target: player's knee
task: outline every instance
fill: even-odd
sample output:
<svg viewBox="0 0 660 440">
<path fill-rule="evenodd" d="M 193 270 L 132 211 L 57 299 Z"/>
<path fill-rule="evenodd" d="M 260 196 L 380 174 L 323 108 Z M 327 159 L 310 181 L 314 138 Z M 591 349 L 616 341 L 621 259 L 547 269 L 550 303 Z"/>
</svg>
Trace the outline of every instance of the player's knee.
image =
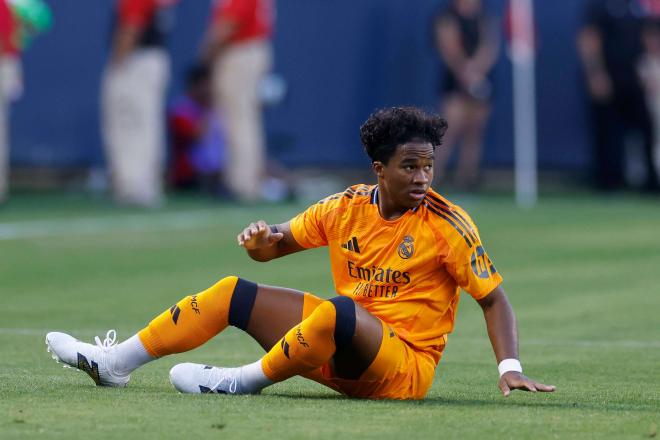
<svg viewBox="0 0 660 440">
<path fill-rule="evenodd" d="M 205 291 L 204 294 L 208 293 L 211 294 L 219 294 L 223 293 L 228 290 L 233 291 L 236 285 L 239 278 L 236 276 L 226 276 L 218 281 L 212 286 Z"/>
<path fill-rule="evenodd" d="M 352 302 L 349 298 L 339 298 L 323 301 L 304 322 L 303 326 L 306 331 L 311 331 L 317 335 L 324 335 L 334 340 L 337 348 L 342 346 L 349 342 L 352 335 L 349 338 L 346 334 L 347 322 L 350 326 L 351 319 L 350 310 Z"/>
<path fill-rule="evenodd" d="M 338 296 L 327 301 L 334 306 L 336 318 L 334 333 L 335 344 L 338 350 L 339 349 L 350 346 L 355 333 L 356 323 L 356 317 L 355 304 L 353 300 L 344 296 Z"/>
<path fill-rule="evenodd" d="M 319 304 L 305 321 L 307 327 L 319 334 L 328 334 L 329 337 L 334 331 L 335 325 L 335 306 L 329 301 L 325 300 Z"/>
</svg>

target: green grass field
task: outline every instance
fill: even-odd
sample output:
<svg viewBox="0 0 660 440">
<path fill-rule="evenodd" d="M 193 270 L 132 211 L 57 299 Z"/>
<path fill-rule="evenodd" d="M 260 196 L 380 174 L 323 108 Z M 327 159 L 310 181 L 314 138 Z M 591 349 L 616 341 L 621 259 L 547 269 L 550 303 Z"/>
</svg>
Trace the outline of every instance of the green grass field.
<svg viewBox="0 0 660 440">
<path fill-rule="evenodd" d="M 167 373 L 176 362 L 189 361 L 231 366 L 255 360 L 262 352 L 249 337 L 232 328 L 195 351 L 159 360 L 134 373 L 128 389 L 97 389 L 86 375 L 57 365 L 45 351 L 44 336 L 48 330 L 64 330 L 88 341 L 114 327 L 122 341 L 182 296 L 201 290 L 228 273 L 257 281 L 333 295 L 325 250 L 315 250 L 266 264 L 253 263 L 235 244 L 235 235 L 246 222 L 262 218 L 272 222 L 285 220 L 301 209 L 302 205 L 242 207 L 214 204 L 202 200 L 178 199 L 162 210 L 151 212 L 112 209 L 108 204 L 80 196 L 23 195 L 0 211 L 0 439 L 62 438 L 117 439 L 165 438 L 425 438 L 462 439 L 521 438 L 640 439 L 658 437 L 660 407 L 660 200 L 633 198 L 549 197 L 533 212 L 518 212 L 508 198 L 497 196 L 458 200 L 475 218 L 489 254 L 505 279 L 504 286 L 518 315 L 523 366 L 527 375 L 557 385 L 557 393 L 544 395 L 516 392 L 505 400 L 497 389 L 497 371 L 478 304 L 464 294 L 455 329 L 426 400 L 418 402 L 366 401 L 348 399 L 309 381 L 296 379 L 270 387 L 260 396 L 180 395 L 170 386 Z"/>
</svg>

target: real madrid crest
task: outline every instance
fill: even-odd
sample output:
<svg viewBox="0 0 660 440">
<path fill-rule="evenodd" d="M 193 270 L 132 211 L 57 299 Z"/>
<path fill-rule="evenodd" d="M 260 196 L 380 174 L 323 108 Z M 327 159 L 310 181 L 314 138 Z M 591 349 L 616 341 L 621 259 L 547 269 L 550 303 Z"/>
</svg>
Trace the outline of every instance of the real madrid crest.
<svg viewBox="0 0 660 440">
<path fill-rule="evenodd" d="M 406 235 L 403 239 L 402 243 L 398 247 L 397 254 L 403 259 L 408 259 L 413 255 L 414 251 L 414 240 L 412 236 Z"/>
</svg>

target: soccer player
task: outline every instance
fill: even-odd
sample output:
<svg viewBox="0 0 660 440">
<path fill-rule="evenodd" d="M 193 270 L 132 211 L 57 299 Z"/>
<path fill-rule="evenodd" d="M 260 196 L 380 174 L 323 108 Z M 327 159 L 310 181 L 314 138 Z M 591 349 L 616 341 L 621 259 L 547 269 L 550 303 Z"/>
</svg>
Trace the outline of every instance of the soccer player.
<svg viewBox="0 0 660 440">
<path fill-rule="evenodd" d="M 55 359 L 87 372 L 99 386 L 125 386 L 132 371 L 148 361 L 197 348 L 231 324 L 249 333 L 268 353 L 258 361 L 238 368 L 225 368 L 187 363 L 174 366 L 169 373 L 173 386 L 184 393 L 258 394 L 265 386 L 299 375 L 316 381 L 349 396 L 365 398 L 420 399 L 426 395 L 455 319 L 461 287 L 477 300 L 482 308 L 500 373 L 499 387 L 506 397 L 513 389 L 548 392 L 556 388 L 525 377 L 518 359 L 517 329 L 514 314 L 501 285 L 502 279 L 482 246 L 478 230 L 466 212 L 431 189 L 434 149 L 440 145 L 447 126 L 445 120 L 413 108 L 389 108 L 373 113 L 361 128 L 361 138 L 377 178 L 377 185 L 356 185 L 322 200 L 284 224 L 269 225 L 262 221 L 250 224 L 236 238 L 252 259 L 262 262 L 318 246 L 328 246 L 337 297 L 325 301 L 309 293 L 257 284 L 237 277 L 227 277 L 204 291 L 183 299 L 150 322 L 143 330 L 119 345 L 112 329 L 103 342 L 97 337 L 95 345 L 83 343 L 64 333 L 48 333 L 46 342 Z"/>
</svg>

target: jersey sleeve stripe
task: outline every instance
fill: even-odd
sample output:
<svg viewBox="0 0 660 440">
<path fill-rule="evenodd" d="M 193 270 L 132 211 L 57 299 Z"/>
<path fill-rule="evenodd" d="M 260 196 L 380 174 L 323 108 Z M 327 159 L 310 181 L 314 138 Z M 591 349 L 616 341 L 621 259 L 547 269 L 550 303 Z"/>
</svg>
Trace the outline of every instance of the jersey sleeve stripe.
<svg viewBox="0 0 660 440">
<path fill-rule="evenodd" d="M 464 218 L 458 211 L 454 210 L 445 202 L 431 194 L 427 194 L 427 198 L 432 201 L 439 205 L 444 207 L 452 212 L 461 219 L 466 228 L 471 232 L 473 237 L 477 238 L 477 234 L 469 221 Z"/>
<path fill-rule="evenodd" d="M 360 186 L 356 188 L 349 187 L 345 191 L 331 195 L 317 202 L 317 204 L 323 204 L 332 201 L 344 198 L 352 199 L 356 196 L 370 196 L 371 192 L 368 186 Z"/>
<path fill-rule="evenodd" d="M 378 190 L 377 192 L 378 186 L 374 186 L 374 187 L 371 192 L 371 195 L 370 204 L 377 204 L 378 200 L 377 198 Z"/>
<path fill-rule="evenodd" d="M 478 243 L 478 238 L 472 229 L 469 224 L 460 214 L 453 210 L 447 205 L 439 206 L 432 201 L 431 199 L 427 199 L 428 206 L 433 208 L 444 213 L 454 219 L 456 223 L 460 226 L 474 243 Z"/>
<path fill-rule="evenodd" d="M 472 243 L 469 238 L 468 234 L 462 229 L 445 213 L 435 209 L 433 206 L 426 202 L 425 203 L 427 209 L 431 212 L 437 215 L 445 220 L 456 229 L 463 238 L 468 246 L 468 247 L 472 247 Z"/>
<path fill-rule="evenodd" d="M 349 188 L 344 191 L 343 195 L 346 196 L 351 196 L 351 197 L 356 195 L 359 196 L 369 196 L 370 192 L 362 190 L 363 189 L 359 188 L 356 190 L 352 188 Z"/>
<path fill-rule="evenodd" d="M 427 193 L 426 196 L 427 198 L 432 200 L 438 204 L 443 206 L 447 208 L 450 208 L 450 206 L 445 202 L 441 199 L 437 197 L 430 193 Z"/>
<path fill-rule="evenodd" d="M 319 201 L 318 204 L 323 204 L 330 201 L 339 199 L 342 196 L 337 195 L 333 195 L 333 196 L 326 197 L 326 198 Z"/>
</svg>

